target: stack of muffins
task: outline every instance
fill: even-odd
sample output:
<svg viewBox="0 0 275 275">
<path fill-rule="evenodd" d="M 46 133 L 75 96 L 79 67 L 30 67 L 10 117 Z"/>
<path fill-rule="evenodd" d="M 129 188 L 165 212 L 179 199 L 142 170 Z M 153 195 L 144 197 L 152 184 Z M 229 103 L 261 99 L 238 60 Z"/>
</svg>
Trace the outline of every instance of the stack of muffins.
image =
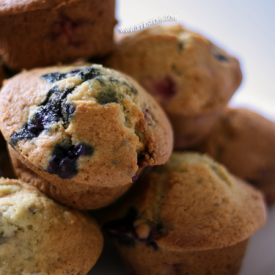
<svg viewBox="0 0 275 275">
<path fill-rule="evenodd" d="M 152 27 L 140 32 L 121 36 L 114 43 L 113 34 L 115 1 L 83 0 L 55 0 L 33 1 L 0 1 L 0 50 L 0 81 L 12 73 L 13 77 L 5 81 L 0 94 L 0 128 L 8 147 L 3 141 L 1 155 L 4 159 L 1 169 L 3 176 L 12 177 L 11 169 L 6 168 L 10 157 L 17 179 L 0 178 L 0 274 L 58 274 L 85 275 L 95 264 L 102 250 L 103 238 L 100 227 L 108 232 L 117 245 L 129 274 L 142 275 L 180 274 L 205 275 L 238 274 L 249 237 L 265 224 L 265 205 L 262 193 L 243 181 L 246 180 L 263 191 L 270 204 L 275 201 L 275 164 L 273 159 L 275 128 L 274 123 L 248 110 L 230 109 L 225 107 L 241 83 L 242 75 L 238 60 L 199 34 L 186 29 L 179 25 Z M 207 153 L 227 167 L 221 165 L 203 153 Z M 7 148 L 10 156 L 4 155 Z"/>
</svg>

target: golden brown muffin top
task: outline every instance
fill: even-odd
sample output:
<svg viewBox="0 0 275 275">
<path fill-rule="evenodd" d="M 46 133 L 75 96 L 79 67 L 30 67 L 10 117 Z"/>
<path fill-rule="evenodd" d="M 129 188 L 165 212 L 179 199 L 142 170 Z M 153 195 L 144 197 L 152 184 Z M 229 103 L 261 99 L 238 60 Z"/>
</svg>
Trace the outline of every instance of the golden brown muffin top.
<svg viewBox="0 0 275 275">
<path fill-rule="evenodd" d="M 105 226 L 114 236 L 122 231 L 126 232 L 125 223 L 130 229 L 126 234 L 134 239 L 155 247 L 164 247 L 168 249 L 196 249 L 200 250 L 230 246 L 249 238 L 252 234 L 265 224 L 265 207 L 261 193 L 244 182 L 228 173 L 225 168 L 206 156 L 194 153 L 173 153 L 169 161 L 165 165 L 154 168 L 138 180 L 133 190 L 119 204 L 117 214 L 114 209 Z"/>
<path fill-rule="evenodd" d="M 0 272 L 2 274 L 16 275 L 39 274 L 48 274 L 59 275 L 64 274 L 85 275 L 96 262 L 103 248 L 103 238 L 99 228 L 95 221 L 83 213 L 68 208 L 60 205 L 47 197 L 36 188 L 20 181 L 0 178 Z"/>
<path fill-rule="evenodd" d="M 224 107 L 241 83 L 242 75 L 239 63 L 237 59 L 220 48 L 203 36 L 198 33 L 189 30 L 178 24 L 166 26 L 158 25 L 141 31 L 119 36 L 115 49 L 112 54 L 105 59 L 105 66 L 119 70 L 128 74 L 137 80 L 156 98 L 168 114 L 188 115 L 187 116 L 204 114 L 218 110 Z"/>
<path fill-rule="evenodd" d="M 95 64 L 86 66 L 65 66 L 36 69 L 19 74 L 7 81 L 5 86 L 2 90 L 0 100 L 1 110 L 1 129 L 5 138 L 24 159 L 36 167 L 40 171 L 34 171 L 49 181 L 62 181 L 66 184 L 75 184 L 79 183 L 95 186 L 122 186 L 130 183 L 138 170 L 139 166 L 163 164 L 168 160 L 172 149 L 172 130 L 167 118 L 152 97 L 148 94 L 132 79 L 122 74 Z"/>
</svg>

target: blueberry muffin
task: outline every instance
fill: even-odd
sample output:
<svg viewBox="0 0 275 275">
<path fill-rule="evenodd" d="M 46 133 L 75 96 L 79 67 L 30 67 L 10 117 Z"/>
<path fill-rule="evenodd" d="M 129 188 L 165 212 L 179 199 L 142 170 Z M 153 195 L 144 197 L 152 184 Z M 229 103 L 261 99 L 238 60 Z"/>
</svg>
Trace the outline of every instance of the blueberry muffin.
<svg viewBox="0 0 275 275">
<path fill-rule="evenodd" d="M 10 158 L 7 148 L 7 146 L 6 142 L 3 137 L 3 136 L 0 131 L 0 177 L 16 178 L 12 164 Z"/>
<path fill-rule="evenodd" d="M 1 274 L 18 275 L 43 274 L 60 275 L 64 274 L 79 275 L 86 275 L 91 267 L 95 264 L 103 248 L 103 237 L 99 228 L 95 221 L 84 213 L 59 205 L 41 193 L 38 189 L 20 181 L 0 178 L 0 272 Z"/>
<path fill-rule="evenodd" d="M 221 111 L 239 86 L 242 79 L 242 75 L 238 60 L 221 49 L 204 37 L 199 34 L 186 29 L 179 25 L 173 25 L 169 26 L 155 26 L 142 31 L 122 36 L 116 44 L 114 52 L 102 62 L 107 66 L 119 70 L 128 74 L 140 82 L 158 101 L 164 109 L 169 117 L 174 130 L 175 140 L 175 149 L 183 149 L 192 146 L 200 141 L 211 129 L 219 117 Z"/>
<path fill-rule="evenodd" d="M 133 189 L 110 210 L 101 218 L 103 226 L 114 239 L 126 264 L 129 274 L 141 275 L 164 274 L 183 275 L 187 274 L 198 275 L 206 274 L 217 275 L 229 275 L 237 274 L 241 266 L 242 259 L 245 253 L 248 238 L 265 223 L 265 210 L 264 203 L 261 193 L 249 185 L 228 173 L 226 169 L 208 157 L 194 153 L 173 153 L 168 163 L 144 172 Z"/>
<path fill-rule="evenodd" d="M 15 164 L 15 171 L 22 180 L 27 180 L 49 196 L 64 204 L 81 209 L 92 209 L 104 206 L 112 202 L 129 188 L 138 175 L 138 170 L 145 166 L 163 164 L 168 160 L 172 150 L 172 131 L 168 119 L 152 97 L 148 94 L 133 80 L 125 75 L 98 65 L 87 65 L 83 66 L 63 66 L 32 70 L 18 75 L 10 79 L 2 90 L 0 97 L 0 107 L 3 111 L 0 115 L 0 126 L 5 138 L 9 143 L 12 157 L 20 162 L 36 174 L 32 179 L 21 177 L 22 165 L 18 171 Z"/>
<path fill-rule="evenodd" d="M 4 70 L 1 64 L 1 58 L 0 61 L 0 89 L 2 87 L 4 79 L 6 78 L 6 75 Z"/>
<path fill-rule="evenodd" d="M 210 155 L 218 161 L 222 163 L 234 174 L 244 179 L 263 191 L 266 197 L 267 203 L 270 204 L 275 203 L 275 122 L 269 120 L 254 112 L 247 109 L 232 109 L 228 108 L 224 112 L 219 122 L 211 133 L 202 143 L 197 149 Z"/>
<path fill-rule="evenodd" d="M 113 29 L 116 23 L 114 16 L 115 10 L 115 0 L 105 0 L 104 3 L 100 0 L 47 0 L 43 1 L 31 0 L 25 0 L 21 1 L 0 1 L 0 26 L 0 52 L 7 67 L 14 71 L 18 71 L 24 68 L 26 69 L 53 64 L 70 62 L 79 58 L 87 58 L 93 56 L 97 57 L 106 55 L 113 47 Z"/>
</svg>

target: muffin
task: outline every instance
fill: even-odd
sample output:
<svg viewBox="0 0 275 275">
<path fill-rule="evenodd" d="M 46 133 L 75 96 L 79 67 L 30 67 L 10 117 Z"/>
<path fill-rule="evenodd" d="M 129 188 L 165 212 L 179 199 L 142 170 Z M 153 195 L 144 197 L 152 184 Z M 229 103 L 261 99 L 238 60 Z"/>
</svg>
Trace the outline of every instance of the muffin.
<svg viewBox="0 0 275 275">
<path fill-rule="evenodd" d="M 1 58 L 0 61 L 0 89 L 2 87 L 4 79 L 6 78 L 6 75 L 4 70 L 1 64 Z"/>
<path fill-rule="evenodd" d="M 12 275 L 47 274 L 56 275 L 68 274 L 75 275 L 86 275 L 91 267 L 95 264 L 103 248 L 103 237 L 99 228 L 95 221 L 81 212 L 67 208 L 56 203 L 41 193 L 38 189 L 20 181 L 0 178 L 0 222 L 1 226 L 0 231 L 0 273 Z"/>
<path fill-rule="evenodd" d="M 3 135 L 10 145 L 11 155 L 15 165 L 15 171 L 20 179 L 30 182 L 50 197 L 64 204 L 80 209 L 92 209 L 104 206 L 114 201 L 129 188 L 138 175 L 138 170 L 147 165 L 157 165 L 165 163 L 169 158 L 173 147 L 172 142 L 173 138 L 170 124 L 164 113 L 152 97 L 148 94 L 133 80 L 125 75 L 98 65 L 87 65 L 83 66 L 63 66 L 32 70 L 18 75 L 8 80 L 2 90 L 0 97 L 0 125 Z M 37 175 L 35 177 L 25 178 L 26 168 L 21 174 L 23 165 Z M 19 170 L 17 165 L 18 161 L 22 163 Z"/>
<path fill-rule="evenodd" d="M 209 132 L 219 117 L 221 111 L 239 86 L 242 79 L 242 75 L 238 60 L 221 49 L 204 37 L 199 34 L 186 29 L 180 25 L 162 26 L 158 25 L 142 31 L 120 36 L 112 54 L 102 61 L 108 67 L 119 70 L 128 74 L 140 82 L 142 86 L 156 98 L 167 114 L 172 124 L 174 131 L 176 149 L 182 149 L 190 147 L 202 140 Z"/>
<path fill-rule="evenodd" d="M 10 158 L 7 148 L 7 145 L 0 131 L 0 177 L 16 178 L 12 164 Z"/>
<path fill-rule="evenodd" d="M 223 164 L 234 174 L 244 179 L 263 191 L 266 197 L 267 204 L 271 204 L 275 202 L 275 161 L 274 157 L 275 153 L 275 123 L 250 110 L 235 108 L 236 109 L 227 108 L 224 112 L 219 122 L 209 136 L 198 146 L 197 150 L 204 152 L 210 155 L 215 159 Z"/>
<path fill-rule="evenodd" d="M 168 163 L 162 166 L 154 167 L 142 176 L 129 194 L 122 199 L 101 217 L 103 226 L 114 239 L 127 267 L 129 274 L 142 275 L 151 275 L 172 274 L 183 275 L 187 274 L 198 275 L 206 274 L 217 275 L 237 274 L 241 266 L 249 236 L 265 224 L 265 209 L 262 194 L 251 186 L 229 174 L 225 168 L 208 157 L 194 153 L 173 153 Z"/>
<path fill-rule="evenodd" d="M 114 16 L 115 11 L 115 0 L 107 0 L 103 2 L 99 0 L 47 0 L 43 1 L 31 0 L 24 0 L 22 1 L 1 1 L 0 6 L 0 26 L 0 53 L 7 67 L 14 71 L 55 64 L 59 62 L 70 62 L 80 58 L 87 58 L 93 56 L 103 56 L 110 52 L 113 47 L 113 29 L 116 23 Z"/>
</svg>

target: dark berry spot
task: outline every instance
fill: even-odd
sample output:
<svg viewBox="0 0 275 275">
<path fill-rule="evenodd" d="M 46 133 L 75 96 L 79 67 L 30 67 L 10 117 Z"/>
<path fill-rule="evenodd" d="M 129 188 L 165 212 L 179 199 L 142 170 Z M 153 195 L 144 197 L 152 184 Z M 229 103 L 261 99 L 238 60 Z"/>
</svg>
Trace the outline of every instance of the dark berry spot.
<svg viewBox="0 0 275 275">
<path fill-rule="evenodd" d="M 78 69 L 75 69 L 69 72 L 70 74 L 74 74 L 79 73 L 81 69 L 80 68 L 76 68 Z"/>
<path fill-rule="evenodd" d="M 95 79 L 98 83 L 99 81 L 99 83 L 101 86 L 105 86 L 106 84 L 103 79 L 102 77 L 95 77 L 94 81 Z"/>
<path fill-rule="evenodd" d="M 218 60 L 222 62 L 229 62 L 229 58 L 226 56 L 222 54 L 218 53 L 213 53 L 214 57 Z"/>
<path fill-rule="evenodd" d="M 62 80 L 66 78 L 66 73 L 61 73 L 55 72 L 57 73 L 52 73 L 46 74 L 41 76 L 41 78 L 46 80 L 49 83 L 54 83 L 54 82 Z"/>
<path fill-rule="evenodd" d="M 81 35 L 80 28 L 85 22 L 80 20 L 72 20 L 71 18 L 65 17 L 63 16 L 62 18 L 53 25 L 52 31 L 52 35 L 54 39 L 60 39 L 60 42 L 65 46 L 78 46 L 82 44 L 83 42 L 83 36 Z"/>
<path fill-rule="evenodd" d="M 128 87 L 133 94 L 137 95 L 138 93 L 136 89 L 132 86 L 125 82 L 122 83 L 122 84 Z"/>
<path fill-rule="evenodd" d="M 78 173 L 77 165 L 77 161 L 80 156 L 90 156 L 92 155 L 94 150 L 91 146 L 84 144 L 79 144 L 75 145 L 56 145 L 56 146 L 53 152 L 52 157 L 50 161 L 49 166 L 45 171 L 49 172 L 51 174 L 56 174 L 61 178 L 66 179 L 70 179 L 75 175 Z"/>
<path fill-rule="evenodd" d="M 10 143 L 12 147 L 16 146 L 19 140 L 30 140 L 40 135 L 42 131 L 46 129 L 48 125 L 55 122 L 62 121 L 65 128 L 68 126 L 70 119 L 74 112 L 74 106 L 70 103 L 65 102 L 67 95 L 72 92 L 74 88 L 70 89 L 66 89 L 62 91 L 59 90 L 58 86 L 55 86 L 49 90 L 44 101 L 41 103 L 40 107 L 29 121 L 24 125 L 22 130 L 14 133 L 10 138 Z"/>
<path fill-rule="evenodd" d="M 137 180 L 138 178 L 138 174 L 137 171 L 132 179 L 133 182 Z"/>
<path fill-rule="evenodd" d="M 161 79 L 155 80 L 152 82 L 151 89 L 150 89 L 153 94 L 160 97 L 160 98 L 164 100 L 168 100 L 170 99 L 177 94 L 178 91 L 176 83 L 171 77 L 167 76 Z"/>
<path fill-rule="evenodd" d="M 100 74 L 99 70 L 93 67 L 88 67 L 86 68 L 85 68 L 78 73 L 80 74 L 78 74 L 81 79 L 81 80 L 85 81 L 90 80 L 100 75 Z"/>
<path fill-rule="evenodd" d="M 134 246 L 135 242 L 135 239 L 133 235 L 135 232 L 133 224 L 136 219 L 137 219 L 138 215 L 138 214 L 137 210 L 133 207 L 131 207 L 128 211 L 126 215 L 122 218 L 108 222 L 104 224 L 103 228 L 106 229 L 110 236 L 118 240 L 119 243 L 129 246 Z"/>
<path fill-rule="evenodd" d="M 184 48 L 184 42 L 183 41 L 179 41 L 178 44 L 178 52 L 180 55 L 183 50 Z"/>
<path fill-rule="evenodd" d="M 97 98 L 98 103 L 102 105 L 103 105 L 114 102 L 116 103 L 120 102 L 119 101 L 117 97 L 117 93 L 114 90 L 110 89 L 106 90 L 104 90 L 99 92 L 96 98 Z"/>
<path fill-rule="evenodd" d="M 126 215 L 122 218 L 112 221 L 106 223 L 103 227 L 108 232 L 110 236 L 114 238 L 121 244 L 128 246 L 134 246 L 136 242 L 140 242 L 148 246 L 152 247 L 156 250 L 159 248 L 155 240 L 160 236 L 161 225 L 157 227 L 151 225 L 150 233 L 147 238 L 142 239 L 138 237 L 134 227 L 134 223 L 138 217 L 138 212 L 134 207 L 130 207 Z"/>
<path fill-rule="evenodd" d="M 112 83 L 119 84 L 120 82 L 117 78 L 111 77 L 109 77 L 109 81 Z"/>
<path fill-rule="evenodd" d="M 145 108 L 144 113 L 144 117 L 146 121 L 148 126 L 154 126 L 155 124 L 155 122 L 152 117 L 150 110 L 147 108 Z"/>
<path fill-rule="evenodd" d="M 61 80 L 74 76 L 78 76 L 81 80 L 86 81 L 94 78 L 100 75 L 100 71 L 97 69 L 91 66 L 91 67 L 78 68 L 73 70 L 68 73 L 60 73 L 58 72 L 46 74 L 41 76 L 41 78 L 46 80 L 49 83 L 54 83 Z"/>
<path fill-rule="evenodd" d="M 4 237 L 0 237 L 0 245 L 1 245 L 7 242 L 8 240 L 7 236 L 6 238 Z"/>
</svg>

